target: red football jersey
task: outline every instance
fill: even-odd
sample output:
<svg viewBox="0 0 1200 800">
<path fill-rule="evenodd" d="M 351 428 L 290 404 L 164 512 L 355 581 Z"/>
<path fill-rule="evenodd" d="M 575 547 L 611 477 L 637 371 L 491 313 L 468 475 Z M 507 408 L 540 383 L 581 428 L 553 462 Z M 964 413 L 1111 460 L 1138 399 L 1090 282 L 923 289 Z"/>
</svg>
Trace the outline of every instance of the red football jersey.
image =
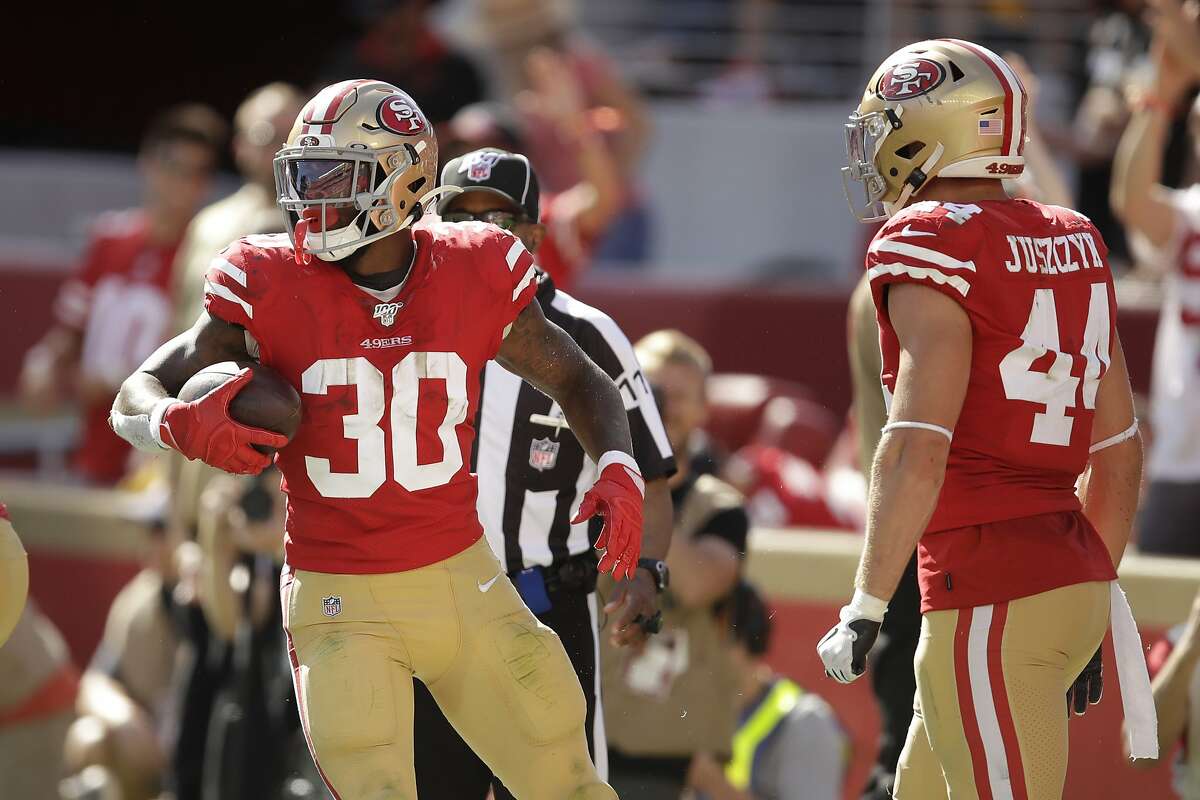
<svg viewBox="0 0 1200 800">
<path fill-rule="evenodd" d="M 245 328 L 256 344 L 261 363 L 277 371 L 302 394 L 303 420 L 293 441 L 276 455 L 288 501 L 285 544 L 288 563 L 295 568 L 331 573 L 381 573 L 409 570 L 442 560 L 463 550 L 483 534 L 476 515 L 476 479 L 469 469 L 481 369 L 497 353 L 505 331 L 536 293 L 532 259 L 517 238 L 492 226 L 479 223 L 435 223 L 413 230 L 416 253 L 408 279 L 393 293 L 367 292 L 335 265 L 315 259 L 307 266 L 297 266 L 287 235 L 250 236 L 236 242 L 216 257 L 206 279 L 205 305 L 210 314 Z"/>
<path fill-rule="evenodd" d="M 963 204 L 921 202 L 904 209 L 881 228 L 869 247 L 866 262 L 879 320 L 885 396 L 890 402 L 899 366 L 899 344 L 887 314 L 886 287 L 901 282 L 925 285 L 955 300 L 969 315 L 973 332 L 972 358 L 967 394 L 955 429 L 942 492 L 919 550 L 925 608 L 966 606 L 1001 601 L 1081 581 L 1114 578 L 1109 556 L 1094 529 L 1082 517 L 1074 483 L 1087 464 L 1098 385 L 1110 363 L 1116 316 L 1115 294 L 1104 241 L 1089 219 L 1073 211 L 1021 199 Z M 991 555 L 1010 544 L 999 559 Z"/>
</svg>

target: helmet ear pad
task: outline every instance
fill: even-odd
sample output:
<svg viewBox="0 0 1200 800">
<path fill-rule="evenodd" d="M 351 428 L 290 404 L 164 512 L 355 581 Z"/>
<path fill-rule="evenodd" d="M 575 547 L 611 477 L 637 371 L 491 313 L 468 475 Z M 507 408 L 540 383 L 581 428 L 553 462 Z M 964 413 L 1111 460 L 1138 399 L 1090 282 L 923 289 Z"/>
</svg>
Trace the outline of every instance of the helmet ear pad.
<svg viewBox="0 0 1200 800">
<path fill-rule="evenodd" d="M 889 183 L 896 182 L 901 192 L 906 186 L 911 186 L 911 193 L 915 194 L 925 185 L 929 177 L 922 169 L 930 154 L 930 148 L 924 141 L 914 140 L 893 149 L 893 156 L 899 163 L 889 168 L 888 175 Z"/>
<path fill-rule="evenodd" d="M 405 153 L 397 149 L 379 160 L 384 176 L 381 180 L 390 181 L 388 196 L 390 202 L 371 211 L 369 217 L 372 224 L 380 230 L 388 230 L 405 221 L 412 223 L 423 217 L 422 199 L 433 187 L 432 171 L 436 169 L 437 155 L 428 153 L 429 147 L 419 149 L 408 143 L 403 145 Z"/>
</svg>

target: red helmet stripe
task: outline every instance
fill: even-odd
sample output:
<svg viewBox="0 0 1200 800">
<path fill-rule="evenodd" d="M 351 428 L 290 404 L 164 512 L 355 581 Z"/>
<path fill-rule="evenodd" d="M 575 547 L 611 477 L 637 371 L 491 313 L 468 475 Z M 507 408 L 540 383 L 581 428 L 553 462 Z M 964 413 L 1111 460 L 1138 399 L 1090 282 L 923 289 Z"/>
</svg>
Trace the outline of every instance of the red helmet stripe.
<svg viewBox="0 0 1200 800">
<path fill-rule="evenodd" d="M 322 125 L 321 134 L 332 134 L 333 121 L 336 120 L 341 105 L 348 96 L 359 86 L 373 82 L 370 80 L 362 79 L 346 82 L 341 91 L 336 94 L 329 104 L 324 114 L 321 119 L 327 121 Z"/>
<path fill-rule="evenodd" d="M 1024 126 L 1026 110 L 1027 95 L 1017 77 L 1003 60 L 989 50 L 967 41 L 955 39 L 941 39 L 944 41 L 956 44 L 970 51 L 985 62 L 996 76 L 1005 92 L 1005 109 L 1006 117 L 1002 152 L 1007 156 L 1022 155 L 1025 135 Z M 1019 94 L 1021 98 L 1020 106 L 1018 110 L 1016 98 Z"/>
</svg>

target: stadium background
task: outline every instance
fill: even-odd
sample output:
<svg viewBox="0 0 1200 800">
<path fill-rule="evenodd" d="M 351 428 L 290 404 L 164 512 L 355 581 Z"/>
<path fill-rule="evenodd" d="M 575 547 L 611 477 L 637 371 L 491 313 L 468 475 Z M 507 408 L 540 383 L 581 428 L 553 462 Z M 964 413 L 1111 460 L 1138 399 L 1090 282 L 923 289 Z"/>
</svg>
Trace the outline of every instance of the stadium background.
<svg viewBox="0 0 1200 800">
<path fill-rule="evenodd" d="M 632 263 L 595 263 L 576 288 L 577 295 L 611 313 L 633 339 L 658 328 L 680 328 L 707 347 L 723 380 L 714 392 L 713 436 L 729 451 L 753 438 L 771 398 L 795 397 L 801 410 L 791 445 L 819 470 L 848 410 L 851 392 L 845 345 L 846 306 L 867 232 L 846 213 L 837 169 L 842 163 L 841 123 L 874 64 L 899 44 L 930 35 L 951 34 L 1022 53 L 1039 76 L 1038 123 L 1068 131 L 1087 78 L 1088 37 L 1093 21 L 1125 4 L 1063 0 L 977 0 L 973 2 L 771 1 L 769 22 L 754 34 L 757 63 L 740 63 L 738 7 L 760 4 L 698 0 L 588 0 L 577 4 L 579 27 L 606 50 L 646 101 L 654 131 L 636 180 L 651 232 L 643 256 Z M 8 61 L 24 68 L 0 76 L 7 98 L 0 106 L 0 362 L 0 489 L 31 554 L 33 594 L 67 637 L 77 664 L 86 664 L 98 639 L 109 601 L 137 568 L 143 500 L 133 494 L 58 483 L 78 424 L 70 413 L 35 416 L 14 397 L 23 353 L 48 327 L 55 291 L 77 261 L 89 218 L 102 211 L 136 205 L 140 192 L 134 157 L 141 133 L 155 113 L 178 102 L 204 102 L 228 117 L 248 91 L 276 79 L 311 87 L 326 56 L 355 33 L 368 4 L 264 3 L 179 8 L 156 4 L 33 10 L 25 29 L 37 35 L 9 35 Z M 858 548 L 853 533 L 759 527 L 753 536 L 747 574 L 769 594 L 779 627 L 770 661 L 828 699 L 855 740 L 846 798 L 856 796 L 873 749 L 876 714 L 865 681 L 843 689 L 824 682 L 812 646 L 843 600 Z M 1098 712 L 1072 724 L 1072 757 L 1067 798 L 1169 797 L 1167 767 L 1135 773 L 1119 757 L 1119 703 L 1112 689 Z M 1186 616 L 1200 573 L 1192 562 L 1131 556 L 1122 569 L 1147 642 Z M 1147 392 L 1158 300 L 1156 287 L 1134 277 L 1121 285 L 1121 329 L 1136 390 Z M 438 2 L 433 17 L 450 42 L 470 24 L 471 3 Z M 236 184 L 230 173 L 219 182 L 218 195 Z M 1070 177 L 1076 169 L 1065 153 L 1060 164 Z"/>
</svg>

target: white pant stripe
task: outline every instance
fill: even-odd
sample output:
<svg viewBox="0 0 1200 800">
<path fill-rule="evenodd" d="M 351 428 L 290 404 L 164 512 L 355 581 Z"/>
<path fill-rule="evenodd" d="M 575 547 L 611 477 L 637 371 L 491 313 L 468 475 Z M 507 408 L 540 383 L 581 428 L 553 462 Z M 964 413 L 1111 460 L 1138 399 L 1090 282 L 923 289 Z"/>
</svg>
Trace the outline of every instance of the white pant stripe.
<svg viewBox="0 0 1200 800">
<path fill-rule="evenodd" d="M 594 680 L 595 708 L 593 725 L 594 765 L 601 780 L 607 782 L 608 778 L 607 743 L 604 722 L 604 715 L 601 694 L 601 657 L 599 639 L 601 634 L 598 622 L 598 611 L 596 594 L 594 592 L 588 595 L 588 607 L 593 633 L 595 657 L 595 676 Z"/>
<path fill-rule="evenodd" d="M 987 651 L 988 638 L 993 617 L 993 606 L 974 607 L 968 641 L 968 666 L 972 700 L 986 758 L 989 781 L 993 800 L 1013 800 L 1006 753 L 993 698 Z"/>
</svg>

